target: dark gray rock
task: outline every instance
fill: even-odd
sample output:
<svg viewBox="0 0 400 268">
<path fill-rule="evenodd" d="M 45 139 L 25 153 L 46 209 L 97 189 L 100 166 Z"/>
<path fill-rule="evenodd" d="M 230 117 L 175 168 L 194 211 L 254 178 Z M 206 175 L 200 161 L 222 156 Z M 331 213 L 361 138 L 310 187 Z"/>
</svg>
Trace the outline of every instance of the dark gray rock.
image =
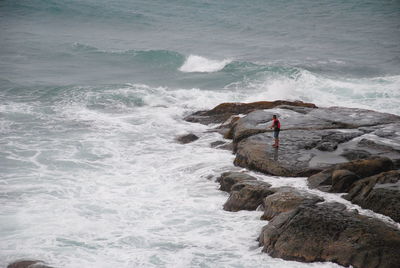
<svg viewBox="0 0 400 268">
<path fill-rule="evenodd" d="M 397 136 L 396 127 L 400 128 L 400 117 L 392 115 L 367 110 L 335 107 L 312 109 L 304 114 L 293 110 L 278 108 L 254 111 L 239 119 L 232 127 L 230 132 L 234 143 L 234 150 L 236 154 L 235 165 L 279 176 L 309 176 L 335 164 L 346 162 L 350 159 L 362 159 L 371 156 L 377 156 L 388 157 L 400 165 L 400 136 Z M 277 114 L 281 121 L 282 126 L 280 135 L 281 146 L 278 152 L 270 148 L 273 141 L 272 133 L 269 127 L 272 114 Z M 385 138 L 381 138 L 382 134 Z"/>
<path fill-rule="evenodd" d="M 339 145 L 335 142 L 323 142 L 319 143 L 316 147 L 318 150 L 323 151 L 327 151 L 331 152 L 336 150 L 338 146 Z"/>
<path fill-rule="evenodd" d="M 193 134 L 188 134 L 186 135 L 180 136 L 176 139 L 179 143 L 184 144 L 186 144 L 194 141 L 198 139 L 199 139 L 199 137 Z"/>
<path fill-rule="evenodd" d="M 399 116 L 394 115 L 386 113 L 382 113 L 370 110 L 353 108 L 341 107 L 330 107 L 328 108 L 324 108 L 314 109 L 310 111 L 309 115 L 324 120 L 337 123 L 338 125 L 347 126 L 345 127 L 339 127 L 342 128 L 354 128 L 372 126 L 381 125 L 399 122 Z"/>
<path fill-rule="evenodd" d="M 388 225 L 378 220 L 347 211 L 340 205 L 336 203 L 305 206 L 301 206 L 288 212 L 281 213 L 272 219 L 263 229 L 259 238 L 260 245 L 263 246 L 263 251 L 274 257 L 305 262 L 314 262 L 327 261 L 334 262 L 347 267 L 351 265 L 356 268 L 369 268 L 376 267 L 387 268 L 398 267 L 400 260 L 399 250 L 400 246 L 400 232 L 397 228 Z"/>
<path fill-rule="evenodd" d="M 213 148 L 215 148 L 222 145 L 224 145 L 227 143 L 224 141 L 216 141 L 214 142 L 213 142 L 209 145 Z"/>
<path fill-rule="evenodd" d="M 281 146 L 277 149 L 273 148 L 272 144 L 274 140 L 272 133 L 264 133 L 251 136 L 239 142 L 236 147 L 236 157 L 234 161 L 235 165 L 278 176 L 299 176 L 297 177 L 309 176 L 319 172 L 331 165 L 340 162 L 344 162 L 347 160 L 341 156 L 333 155 L 328 158 L 321 157 L 324 152 L 321 152 L 315 148 L 320 141 L 323 134 L 327 134 L 328 130 L 288 130 L 286 131 L 281 131 Z"/>
<path fill-rule="evenodd" d="M 276 192 L 270 188 L 271 185 L 265 182 L 257 181 L 245 181 L 234 184 L 231 188 L 230 197 L 223 206 L 224 210 L 228 211 L 251 210 L 255 210 L 263 203 L 263 198 Z"/>
<path fill-rule="evenodd" d="M 9 264 L 7 267 L 8 268 L 52 268 L 54 267 L 46 266 L 44 262 L 37 260 L 18 260 L 14 262 Z"/>
<path fill-rule="evenodd" d="M 348 200 L 349 200 L 353 203 L 360 205 L 362 208 L 369 209 L 390 217 L 396 222 L 400 222 L 400 170 L 394 170 L 392 171 L 384 172 L 377 175 L 365 178 L 354 183 L 350 189 L 348 194 L 343 197 Z"/>
<path fill-rule="evenodd" d="M 344 152 L 340 155 L 342 156 L 346 158 L 346 159 L 350 161 L 354 160 L 365 159 L 371 157 L 371 153 L 368 152 L 364 150 L 352 150 L 344 149 Z"/>
<path fill-rule="evenodd" d="M 225 150 L 232 151 L 233 149 L 233 145 L 230 141 L 229 143 L 224 141 L 215 141 L 210 144 L 211 147 L 214 148 Z"/>
<path fill-rule="evenodd" d="M 358 159 L 364 159 L 371 156 L 387 157 L 393 160 L 396 166 L 400 168 L 400 117 L 395 115 L 362 109 L 339 107 L 317 108 L 312 104 L 297 102 L 274 101 L 274 102 L 236 103 L 224 103 L 208 111 L 201 111 L 189 116 L 186 120 L 205 121 L 202 123 L 223 123 L 217 130 L 226 138 L 233 139 L 233 152 L 236 153 L 235 165 L 278 176 L 309 176 L 336 164 Z M 282 126 L 280 135 L 281 145 L 278 151 L 270 147 L 273 142 L 272 132 L 269 128 L 273 114 L 277 114 Z M 193 118 L 202 118 L 198 120 Z"/>
</svg>

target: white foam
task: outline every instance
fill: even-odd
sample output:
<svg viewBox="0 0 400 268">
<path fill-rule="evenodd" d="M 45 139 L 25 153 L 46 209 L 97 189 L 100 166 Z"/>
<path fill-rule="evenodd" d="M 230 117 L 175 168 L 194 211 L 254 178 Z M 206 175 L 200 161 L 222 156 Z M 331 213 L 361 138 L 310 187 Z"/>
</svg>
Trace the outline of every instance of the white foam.
<svg viewBox="0 0 400 268">
<path fill-rule="evenodd" d="M 179 69 L 180 71 L 185 72 L 216 72 L 222 70 L 225 66 L 231 62 L 232 61 L 228 59 L 220 60 L 221 61 L 208 59 L 207 58 L 195 55 L 190 55 Z"/>
<path fill-rule="evenodd" d="M 24 257 L 32 257 L 44 260 L 57 267 L 197 267 L 201 266 L 216 267 L 340 267 L 331 263 L 318 263 L 312 264 L 292 262 L 272 258 L 261 252 L 256 239 L 266 222 L 258 220 L 261 212 L 248 212 L 228 213 L 221 208 L 229 195 L 217 190 L 218 186 L 213 180 L 221 173 L 234 168 L 232 164 L 234 156 L 228 151 L 212 149 L 210 143 L 222 138 L 218 133 L 207 133 L 207 126 L 182 121 L 183 116 L 195 110 L 211 108 L 221 102 L 249 100 L 254 97 L 260 100 L 265 92 L 261 86 L 248 90 L 230 90 L 218 91 L 194 89 L 171 89 L 164 87 L 152 88 L 146 85 L 128 84 L 120 87 L 103 90 L 93 90 L 89 88 L 73 88 L 74 93 L 65 97 L 65 101 L 45 105 L 53 112 L 29 129 L 17 129 L 13 136 L 6 136 L 7 143 L 5 159 L 18 161 L 15 170 L 7 174 L 7 180 L 0 187 L 0 193 L 7 197 L 2 205 L 0 219 L 2 242 L 0 246 L 0 266 L 6 266 L 7 262 Z M 263 176 L 277 185 L 290 185 L 306 189 L 305 180 L 296 178 L 281 179 Z M 194 131 L 201 138 L 195 142 L 184 145 L 174 142 L 175 135 Z M 117 113 L 99 108 L 88 108 L 92 101 L 112 98 L 111 106 L 119 109 Z M 23 109 L 17 109 L 23 114 L 35 111 L 37 117 L 41 117 L 40 111 L 28 103 Z M 143 106 L 130 106 L 123 98 L 142 98 Z M 11 102 L 9 107 L 1 112 L 9 114 L 16 112 Z M 294 91 L 287 85 L 287 94 Z M 280 84 L 276 81 L 270 92 Z"/>
<path fill-rule="evenodd" d="M 369 78 L 337 78 L 320 75 L 304 70 L 299 70 L 298 74 L 290 77 L 283 75 L 266 75 L 265 79 L 261 79 L 254 81 L 246 81 L 240 84 L 233 84 L 226 87 L 229 89 L 233 89 L 247 92 L 247 96 L 244 96 L 244 101 L 249 102 L 263 100 L 300 100 L 308 102 L 312 102 L 319 106 L 339 106 L 370 109 L 396 114 L 400 114 L 400 76 L 392 76 Z"/>
</svg>

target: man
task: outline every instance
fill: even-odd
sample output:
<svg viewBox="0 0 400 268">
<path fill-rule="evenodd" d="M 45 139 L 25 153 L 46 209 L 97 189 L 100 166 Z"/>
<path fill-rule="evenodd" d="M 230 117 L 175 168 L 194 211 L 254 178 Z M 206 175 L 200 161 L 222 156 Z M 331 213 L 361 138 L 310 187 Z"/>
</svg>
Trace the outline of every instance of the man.
<svg viewBox="0 0 400 268">
<path fill-rule="evenodd" d="M 270 125 L 271 130 L 273 127 L 274 131 L 274 135 L 275 143 L 274 142 L 273 147 L 279 147 L 279 139 L 280 125 L 280 121 L 278 120 L 276 115 L 273 115 L 272 121 L 273 120 L 271 127 Z"/>
</svg>

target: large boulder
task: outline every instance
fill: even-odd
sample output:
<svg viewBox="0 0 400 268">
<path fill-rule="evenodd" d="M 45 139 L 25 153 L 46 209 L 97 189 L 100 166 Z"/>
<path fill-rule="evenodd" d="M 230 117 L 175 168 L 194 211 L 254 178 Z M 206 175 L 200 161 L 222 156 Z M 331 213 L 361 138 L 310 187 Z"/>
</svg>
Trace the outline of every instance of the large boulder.
<svg viewBox="0 0 400 268">
<path fill-rule="evenodd" d="M 262 220 L 270 220 L 281 213 L 290 211 L 297 208 L 302 205 L 313 205 L 320 202 L 324 201 L 324 199 L 318 196 L 297 190 L 291 187 L 283 187 L 277 189 L 277 192 L 273 194 L 268 196 L 263 199 L 264 213 L 261 217 Z"/>
<path fill-rule="evenodd" d="M 232 114 L 247 114 L 251 112 L 256 110 L 271 109 L 280 106 L 304 107 L 309 108 L 317 108 L 316 104 L 309 103 L 305 103 L 301 101 L 290 101 L 279 100 L 275 101 L 262 101 L 250 103 L 223 103 L 208 111 L 204 115 L 208 116 L 213 115 L 217 115 L 227 113 Z"/>
<path fill-rule="evenodd" d="M 266 182 L 249 180 L 234 184 L 231 188 L 230 196 L 222 208 L 227 211 L 252 210 L 256 210 L 262 203 L 264 198 L 269 195 L 275 193 L 275 190 L 270 188 L 272 186 Z"/>
<path fill-rule="evenodd" d="M 348 194 L 343 197 L 349 200 L 353 203 L 360 205 L 363 208 L 373 210 L 373 211 L 391 217 L 395 222 L 400 222 L 400 170 L 395 170 L 386 172 L 377 175 L 365 178 L 354 183 L 350 189 Z"/>
<path fill-rule="evenodd" d="M 337 164 L 332 167 L 325 170 L 308 178 L 308 184 L 310 188 L 317 188 L 323 191 L 343 192 L 347 192 L 350 186 L 356 181 L 360 179 L 393 169 L 394 165 L 390 159 L 386 157 L 370 157 L 372 158 L 351 161 L 346 163 Z"/>
<path fill-rule="evenodd" d="M 223 103 L 210 110 L 206 111 L 199 111 L 192 114 L 186 117 L 185 116 L 185 120 L 191 122 L 195 122 L 203 124 L 222 123 L 226 121 L 234 115 L 247 114 L 253 111 L 263 109 L 270 109 L 279 106 L 286 106 L 303 108 L 317 108 L 314 104 L 310 103 L 306 103 L 299 101 L 287 101 L 279 100 L 270 102 L 268 101 L 264 101 L 249 103 Z"/>
<path fill-rule="evenodd" d="M 220 177 L 218 177 L 216 181 L 220 183 L 220 187 L 219 190 L 229 192 L 227 193 L 231 192 L 231 189 L 234 184 L 246 181 L 254 181 L 258 180 L 254 177 L 245 173 L 241 172 L 223 172 Z"/>
<path fill-rule="evenodd" d="M 260 245 L 263 246 L 263 251 L 274 257 L 305 262 L 316 262 L 325 261 L 334 262 L 344 266 L 352 266 L 356 268 L 368 268 L 372 267 L 389 268 L 398 267 L 400 260 L 399 250 L 400 246 L 400 232 L 397 228 L 388 225 L 376 219 L 356 214 L 345 210 L 344 206 L 337 203 L 325 203 L 309 206 L 301 206 L 288 212 L 281 213 L 272 219 L 263 229 L 259 239 Z"/>
</svg>

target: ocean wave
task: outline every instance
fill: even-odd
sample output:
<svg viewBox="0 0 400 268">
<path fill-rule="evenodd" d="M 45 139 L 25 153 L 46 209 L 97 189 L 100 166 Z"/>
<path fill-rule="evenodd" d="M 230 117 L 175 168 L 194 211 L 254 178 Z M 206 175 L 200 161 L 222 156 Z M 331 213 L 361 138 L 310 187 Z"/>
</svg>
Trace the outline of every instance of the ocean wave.
<svg viewBox="0 0 400 268">
<path fill-rule="evenodd" d="M 341 106 L 370 109 L 396 114 L 400 114 L 400 90 L 400 76 L 387 76 L 367 78 L 357 78 L 331 77 L 324 75 L 315 73 L 299 68 L 297 72 L 283 74 L 278 72 L 265 74 L 263 78 L 251 80 L 244 80 L 239 83 L 234 83 L 227 86 L 226 89 L 243 91 L 247 92 L 247 97 L 244 97 L 244 101 L 273 100 L 285 99 L 290 100 L 300 100 L 314 103 L 320 106 Z"/>
<path fill-rule="evenodd" d="M 233 61 L 229 59 L 219 60 L 221 61 L 208 59 L 207 58 L 195 55 L 190 55 L 179 69 L 182 72 L 217 72 L 221 70 L 228 64 Z"/>
</svg>

